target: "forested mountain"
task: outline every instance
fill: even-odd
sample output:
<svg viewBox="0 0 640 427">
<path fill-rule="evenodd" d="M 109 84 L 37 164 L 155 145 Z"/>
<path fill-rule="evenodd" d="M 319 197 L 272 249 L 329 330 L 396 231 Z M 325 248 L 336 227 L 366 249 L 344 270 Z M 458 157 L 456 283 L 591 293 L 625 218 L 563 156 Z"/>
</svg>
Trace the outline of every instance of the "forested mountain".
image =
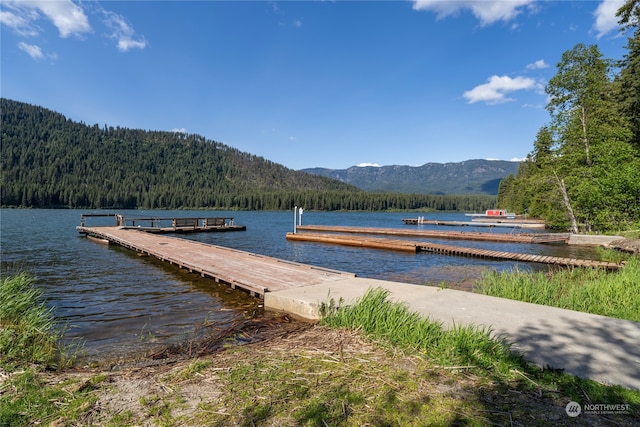
<svg viewBox="0 0 640 427">
<path fill-rule="evenodd" d="M 496 195 L 500 181 L 506 176 L 517 173 L 518 162 L 483 160 L 478 159 L 454 163 L 428 163 L 418 167 L 406 166 L 389 166 L 375 167 L 371 166 L 361 167 L 356 166 L 340 170 L 320 168 L 302 169 L 306 172 L 339 180 L 367 191 L 392 191 L 406 193 L 431 194 L 481 194 Z"/>
<path fill-rule="evenodd" d="M 93 126 L 73 121 L 60 114 L 45 108 L 1 98 L 1 166 L 0 195 L 2 206 L 90 208 L 144 208 L 280 209 L 290 209 L 296 205 L 311 209 L 336 210 L 430 209 L 443 210 L 482 210 L 493 206 L 496 198 L 477 196 L 428 196 L 387 193 L 367 193 L 340 181 L 292 170 L 268 160 L 198 136 L 179 133 Z"/>
<path fill-rule="evenodd" d="M 640 0 L 630 0 L 619 11 L 620 22 L 629 36 L 626 56 L 620 62 L 604 58 L 597 46 L 580 44 L 565 52 L 557 66 L 557 74 L 547 83 L 546 92 L 550 98 L 547 108 L 550 114 L 550 122 L 539 130 L 532 151 L 520 167 L 517 174 L 504 179 L 499 188 L 498 203 L 503 208 L 544 218 L 553 226 L 570 229 L 574 233 L 582 231 L 615 231 L 621 229 L 639 229 L 640 219 Z"/>
</svg>

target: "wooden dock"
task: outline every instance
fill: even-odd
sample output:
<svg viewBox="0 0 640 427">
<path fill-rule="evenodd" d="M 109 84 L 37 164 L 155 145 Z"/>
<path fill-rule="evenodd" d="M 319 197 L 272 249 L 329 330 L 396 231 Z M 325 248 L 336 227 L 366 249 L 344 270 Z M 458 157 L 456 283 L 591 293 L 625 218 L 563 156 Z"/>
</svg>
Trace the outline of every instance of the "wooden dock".
<svg viewBox="0 0 640 427">
<path fill-rule="evenodd" d="M 246 231 L 246 226 L 239 225 L 235 224 L 233 217 L 144 217 L 132 216 L 126 217 L 120 214 L 81 214 L 81 226 L 84 227 L 88 219 L 99 218 L 115 218 L 115 225 L 125 228 L 131 228 L 142 231 L 158 234 L 181 233 L 216 232 L 239 231 Z"/>
<path fill-rule="evenodd" d="M 336 226 L 311 225 L 300 225 L 295 228 L 300 231 L 325 232 L 382 235 L 413 237 L 446 239 L 516 243 L 565 243 L 569 240 L 569 235 L 565 233 L 521 233 L 517 234 L 450 231 L 388 228 L 366 227 Z"/>
<path fill-rule="evenodd" d="M 76 228 L 81 233 L 96 239 L 106 240 L 145 255 L 153 256 L 161 260 L 223 283 L 227 284 L 231 287 L 246 290 L 250 295 L 263 297 L 266 292 L 319 284 L 355 277 L 355 274 L 297 263 L 237 250 L 164 235 L 160 235 L 120 226 L 85 227 L 81 225 Z"/>
<path fill-rule="evenodd" d="M 416 218 L 406 218 L 401 221 L 408 225 L 427 225 L 450 226 L 461 226 L 484 227 L 498 227 L 517 228 L 540 229 L 544 229 L 546 226 L 544 222 L 513 219 L 497 219 L 485 218 L 481 219 L 477 218 L 470 221 L 454 221 L 428 220 L 421 217 Z"/>
<path fill-rule="evenodd" d="M 446 255 L 462 256 L 498 260 L 539 263 L 576 267 L 599 268 L 610 270 L 617 270 L 625 265 L 610 262 L 536 255 L 480 249 L 415 241 L 355 235 L 342 235 L 335 233 L 316 233 L 304 232 L 302 233 L 286 233 L 287 240 L 335 244 L 367 248 L 393 250 L 409 252 L 428 252 Z"/>
</svg>

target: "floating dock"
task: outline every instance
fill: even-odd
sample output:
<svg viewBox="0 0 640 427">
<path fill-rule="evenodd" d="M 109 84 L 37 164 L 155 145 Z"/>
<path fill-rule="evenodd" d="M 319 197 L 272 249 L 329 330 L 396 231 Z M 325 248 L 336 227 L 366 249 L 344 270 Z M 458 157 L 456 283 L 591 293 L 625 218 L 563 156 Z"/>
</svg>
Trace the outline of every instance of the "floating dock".
<svg viewBox="0 0 640 427">
<path fill-rule="evenodd" d="M 334 244 L 358 247 L 413 252 L 428 252 L 446 255 L 462 256 L 498 260 L 552 264 L 562 266 L 596 268 L 600 268 L 608 270 L 617 270 L 625 265 L 612 262 L 537 255 L 498 251 L 439 244 L 417 241 L 355 235 L 342 235 L 335 233 L 316 233 L 305 232 L 301 233 L 287 233 L 287 239 L 293 241 L 299 241 Z"/>
<path fill-rule="evenodd" d="M 78 226 L 76 230 L 92 238 L 111 242 L 145 255 L 153 256 L 161 260 L 199 274 L 213 279 L 217 282 L 226 283 L 232 288 L 243 289 L 253 296 L 263 297 L 266 292 L 274 291 L 319 284 L 356 277 L 355 274 L 287 261 L 242 251 L 180 238 L 151 233 L 121 226 L 104 226 L 94 227 Z"/>
<path fill-rule="evenodd" d="M 402 220 L 405 224 L 412 225 L 427 225 L 450 226 L 462 226 L 485 227 L 499 227 L 516 228 L 539 229 L 545 229 L 545 222 L 531 220 L 509 219 L 476 218 L 470 221 L 452 221 L 430 220 L 420 217 L 417 218 L 406 218 Z"/>
<path fill-rule="evenodd" d="M 339 226 L 310 225 L 299 225 L 295 228 L 300 231 L 325 232 L 360 234 L 385 235 L 412 237 L 465 240 L 503 242 L 514 243 L 567 243 L 569 237 L 569 233 L 521 233 L 517 234 L 503 233 L 493 233 L 428 230 L 410 229 L 363 227 Z"/>
<path fill-rule="evenodd" d="M 111 217 L 115 218 L 115 225 L 123 228 L 134 229 L 151 233 L 159 234 L 178 233 L 216 232 L 237 231 L 245 231 L 247 226 L 235 225 L 233 217 L 138 217 L 134 216 L 126 217 L 120 214 L 81 214 L 81 226 L 85 227 L 88 218 L 107 218 Z"/>
</svg>

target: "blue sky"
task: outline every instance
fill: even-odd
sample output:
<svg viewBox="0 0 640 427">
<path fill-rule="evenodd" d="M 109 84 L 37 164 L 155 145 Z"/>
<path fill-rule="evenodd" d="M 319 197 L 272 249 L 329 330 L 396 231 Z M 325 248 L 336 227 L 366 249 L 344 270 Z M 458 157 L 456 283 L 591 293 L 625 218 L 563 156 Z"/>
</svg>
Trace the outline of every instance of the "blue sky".
<svg viewBox="0 0 640 427">
<path fill-rule="evenodd" d="M 418 166 L 430 162 L 454 162 L 478 158 L 509 160 L 523 158 L 531 151 L 537 131 L 549 121 L 544 89 L 563 53 L 579 43 L 597 44 L 606 58 L 620 59 L 627 39 L 620 34 L 615 16 L 621 0 L 589 1 L 476 0 L 468 1 L 106 1 L 0 1 L 1 45 L 1 96 L 55 110 L 73 120 L 92 125 L 186 132 L 201 135 L 295 169 L 322 167 L 340 169 L 361 164 Z"/>
</svg>

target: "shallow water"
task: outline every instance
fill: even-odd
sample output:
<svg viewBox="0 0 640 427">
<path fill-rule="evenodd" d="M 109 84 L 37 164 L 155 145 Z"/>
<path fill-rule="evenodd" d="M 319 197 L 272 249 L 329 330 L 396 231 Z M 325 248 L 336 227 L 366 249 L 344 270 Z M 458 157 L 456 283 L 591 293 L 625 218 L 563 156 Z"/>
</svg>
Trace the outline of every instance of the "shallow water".
<svg viewBox="0 0 640 427">
<path fill-rule="evenodd" d="M 223 328 L 259 309 L 260 301 L 245 294 L 149 257 L 140 257 L 133 251 L 112 245 L 106 246 L 81 237 L 75 229 L 82 213 L 104 213 L 108 211 L 2 209 L 0 213 L 0 258 L 2 275 L 18 270 L 26 271 L 35 276 L 37 285 L 44 290 L 48 305 L 54 306 L 54 312 L 68 327 L 66 339 L 83 339 L 88 355 L 121 352 L 133 347 L 137 348 L 182 340 L 205 321 Z M 442 282 L 456 282 L 476 279 L 483 271 L 511 269 L 516 263 L 422 253 L 412 254 L 311 243 L 286 241 L 285 234 L 293 229 L 293 212 L 132 211 L 119 211 L 127 216 L 183 217 L 216 216 L 234 217 L 236 224 L 247 226 L 247 231 L 180 235 L 181 237 L 299 262 L 355 273 L 359 276 L 412 283 L 437 285 Z M 428 226 L 406 226 L 401 219 L 418 215 L 402 213 L 324 212 L 305 212 L 302 219 L 304 224 L 343 225 L 377 227 L 414 227 L 501 233 L 521 232 L 513 229 Z M 507 244 L 450 240 L 445 244 L 557 256 L 597 258 L 594 250 L 560 245 Z M 451 220 L 468 220 L 463 214 L 438 214 L 419 214 L 430 219 Z M 99 225 L 99 221 L 106 221 L 106 225 L 115 225 L 115 219 L 91 220 L 86 225 Z M 540 265 L 518 264 L 519 269 L 546 268 Z"/>
</svg>

